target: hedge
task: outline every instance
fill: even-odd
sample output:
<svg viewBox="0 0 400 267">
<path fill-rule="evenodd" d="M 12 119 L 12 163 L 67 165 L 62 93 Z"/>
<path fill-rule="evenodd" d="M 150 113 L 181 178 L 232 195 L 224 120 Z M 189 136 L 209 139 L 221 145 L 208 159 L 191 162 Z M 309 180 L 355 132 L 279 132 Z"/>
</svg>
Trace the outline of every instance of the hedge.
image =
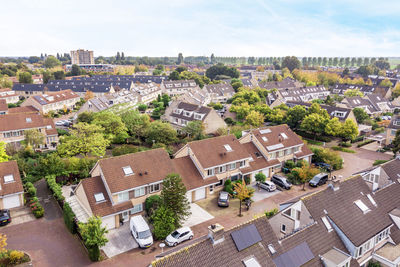
<svg viewBox="0 0 400 267">
<path fill-rule="evenodd" d="M 333 168 L 335 170 L 337 170 L 343 168 L 343 160 L 338 152 L 327 148 L 315 147 L 311 147 L 312 152 L 314 153 L 313 158 L 313 162 L 322 162 L 330 164 Z"/>
<path fill-rule="evenodd" d="M 332 149 L 336 151 L 340 151 L 348 153 L 356 153 L 355 151 L 347 148 L 336 146 L 332 147 Z"/>
<path fill-rule="evenodd" d="M 53 193 L 53 195 L 56 199 L 58 201 L 63 202 L 65 199 L 63 195 L 62 194 L 62 190 L 60 185 L 56 182 L 56 178 L 55 175 L 48 175 L 50 176 L 46 176 L 45 179 L 46 180 L 48 185 L 50 189 Z"/>
<path fill-rule="evenodd" d="M 295 131 L 296 133 L 297 134 L 305 138 L 313 140 L 315 139 L 319 141 L 326 142 L 331 142 L 332 140 L 333 139 L 327 136 L 316 136 L 312 134 L 296 129 Z"/>
<path fill-rule="evenodd" d="M 357 147 L 361 147 L 365 145 L 369 144 L 373 142 L 375 142 L 375 140 L 368 139 L 370 140 L 366 140 L 358 144 Z"/>
<path fill-rule="evenodd" d="M 69 231 L 73 234 L 75 234 L 77 230 L 76 228 L 75 219 L 75 215 L 70 206 L 67 202 L 65 202 L 63 208 L 63 216 L 65 224 Z"/>
</svg>

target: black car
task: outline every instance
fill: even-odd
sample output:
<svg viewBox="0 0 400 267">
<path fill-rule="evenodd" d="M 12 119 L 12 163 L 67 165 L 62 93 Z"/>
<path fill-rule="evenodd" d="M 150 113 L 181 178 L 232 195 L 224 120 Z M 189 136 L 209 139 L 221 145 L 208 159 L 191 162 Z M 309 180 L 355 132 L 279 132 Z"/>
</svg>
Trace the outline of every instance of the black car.
<svg viewBox="0 0 400 267">
<path fill-rule="evenodd" d="M 326 173 L 320 173 L 316 175 L 309 181 L 309 185 L 313 187 L 318 187 L 316 186 L 322 185 L 326 183 L 328 179 L 328 174 Z"/>
<path fill-rule="evenodd" d="M 292 185 L 291 184 L 285 177 L 278 175 L 273 175 L 271 179 L 272 182 L 281 187 L 288 190 L 290 189 Z"/>
<path fill-rule="evenodd" d="M 5 210 L 0 210 L 0 226 L 4 226 L 10 223 L 11 222 L 11 218 L 10 211 L 7 209 L 3 209 Z"/>
</svg>

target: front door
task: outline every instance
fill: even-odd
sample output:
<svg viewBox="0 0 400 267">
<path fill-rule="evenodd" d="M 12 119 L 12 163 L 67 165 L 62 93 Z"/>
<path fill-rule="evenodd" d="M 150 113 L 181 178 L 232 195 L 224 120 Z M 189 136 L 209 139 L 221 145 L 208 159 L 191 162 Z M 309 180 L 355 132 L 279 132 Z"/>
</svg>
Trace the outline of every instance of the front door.
<svg viewBox="0 0 400 267">
<path fill-rule="evenodd" d="M 129 220 L 129 211 L 126 211 L 122 213 L 122 218 L 123 222 L 125 222 Z"/>
</svg>

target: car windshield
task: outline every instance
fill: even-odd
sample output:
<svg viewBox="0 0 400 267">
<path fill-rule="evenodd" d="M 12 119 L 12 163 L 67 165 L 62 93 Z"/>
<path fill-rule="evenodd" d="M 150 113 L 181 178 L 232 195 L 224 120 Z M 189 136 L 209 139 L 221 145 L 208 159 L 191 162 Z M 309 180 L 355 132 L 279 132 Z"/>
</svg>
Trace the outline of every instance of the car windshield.
<svg viewBox="0 0 400 267">
<path fill-rule="evenodd" d="M 317 182 L 321 179 L 320 178 L 316 176 L 314 177 L 313 177 L 311 181 Z"/>
<path fill-rule="evenodd" d="M 223 200 L 229 199 L 228 198 L 228 194 L 226 193 L 221 193 L 220 195 L 220 199 Z"/>
<path fill-rule="evenodd" d="M 177 238 L 179 237 L 179 232 L 178 231 L 174 231 L 171 235 L 172 237 Z"/>
<path fill-rule="evenodd" d="M 146 230 L 146 231 L 139 232 L 138 234 L 138 238 L 141 239 L 145 239 L 151 236 L 151 234 L 150 230 Z"/>
</svg>

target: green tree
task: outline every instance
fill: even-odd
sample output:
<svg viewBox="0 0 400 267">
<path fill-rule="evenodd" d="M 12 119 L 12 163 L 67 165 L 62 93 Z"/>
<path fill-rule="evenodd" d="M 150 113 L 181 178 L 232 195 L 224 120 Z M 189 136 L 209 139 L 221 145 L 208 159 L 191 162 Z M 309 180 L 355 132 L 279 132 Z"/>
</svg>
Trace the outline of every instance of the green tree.
<svg viewBox="0 0 400 267">
<path fill-rule="evenodd" d="M 175 129 L 168 123 L 166 123 L 159 121 L 153 121 L 155 122 L 151 123 L 147 131 L 146 132 L 146 141 L 148 144 L 157 143 L 161 143 L 167 145 L 174 143 L 177 139 L 177 133 Z"/>
<path fill-rule="evenodd" d="M 79 230 L 85 245 L 88 249 L 89 253 L 89 256 L 92 261 L 98 261 L 100 257 L 100 247 L 104 246 L 108 241 L 105 235 L 108 231 L 101 225 L 102 223 L 101 218 L 93 216 L 88 219 L 87 223 L 79 223 Z"/>
<path fill-rule="evenodd" d="M 127 129 L 120 116 L 117 115 L 111 112 L 100 112 L 94 114 L 94 118 L 92 122 L 92 124 L 98 125 L 104 129 L 104 135 L 111 140 L 117 136 L 126 134 L 127 133 Z"/>
<path fill-rule="evenodd" d="M 262 183 L 266 181 L 266 175 L 261 172 L 259 174 L 258 172 L 255 176 L 255 180 L 257 181 L 258 189 L 259 191 L 260 189 L 260 183 Z"/>
<path fill-rule="evenodd" d="M 301 128 L 306 131 L 314 135 L 315 137 L 324 133 L 326 124 L 327 124 L 328 119 L 316 113 L 312 113 L 312 114 L 307 115 L 304 119 L 301 124 Z"/>
<path fill-rule="evenodd" d="M 313 177 L 319 173 L 319 170 L 316 168 L 308 164 L 308 162 L 302 160 L 301 165 L 303 165 L 299 168 L 293 168 L 294 172 L 296 172 L 300 181 L 303 186 L 303 190 L 305 190 L 305 184 L 310 181 Z"/>
<path fill-rule="evenodd" d="M 229 67 L 222 64 L 223 63 L 219 63 L 211 67 L 206 70 L 206 76 L 212 80 L 213 80 L 219 75 L 223 75 L 228 76 L 231 78 L 239 78 L 240 74 L 238 70 L 237 69 L 233 67 Z"/>
<path fill-rule="evenodd" d="M 297 57 L 293 56 L 286 56 L 282 61 L 282 62 L 281 66 L 283 70 L 283 68 L 287 68 L 291 71 L 293 71 L 295 69 L 300 69 L 301 65 L 301 64 Z"/>
<path fill-rule="evenodd" d="M 248 115 L 246 117 L 246 123 L 247 123 L 255 127 L 257 127 L 261 126 L 264 122 L 264 118 L 263 114 L 262 114 L 257 111 L 253 110 L 254 111 L 250 111 Z"/>
<path fill-rule="evenodd" d="M 65 78 L 65 72 L 61 70 L 59 71 L 55 71 L 53 74 L 55 79 L 58 80 L 64 80 Z"/>
<path fill-rule="evenodd" d="M 392 87 L 392 82 L 388 79 L 387 78 L 382 81 L 381 82 L 379 85 L 379 86 L 384 87 Z"/>
<path fill-rule="evenodd" d="M 395 157 L 400 150 L 400 130 L 397 130 L 396 133 L 395 137 L 392 142 L 392 150 L 394 154 Z"/>
<path fill-rule="evenodd" d="M 54 80 L 54 76 L 52 72 L 50 71 L 43 71 L 42 76 L 43 74 L 43 83 L 46 84 L 47 84 L 49 80 Z"/>
<path fill-rule="evenodd" d="M 365 95 L 358 89 L 347 89 L 344 93 L 345 97 L 351 97 L 358 96 L 362 97 Z"/>
<path fill-rule="evenodd" d="M 388 62 L 384 60 L 381 59 L 377 61 L 374 64 L 376 67 L 382 70 L 388 70 L 390 69 L 390 65 L 389 62 Z"/>
<path fill-rule="evenodd" d="M 104 156 L 106 148 L 109 144 L 108 140 L 104 138 L 104 129 L 100 126 L 91 124 L 83 123 L 77 123 L 71 131 L 70 130 L 71 136 L 61 136 L 61 142 L 57 148 L 58 153 L 62 156 L 73 156 L 81 154 L 86 156 L 89 154 L 96 156 Z"/>
<path fill-rule="evenodd" d="M 145 137 L 146 133 L 148 130 L 150 126 L 150 117 L 146 114 L 141 114 L 135 110 L 131 110 L 126 112 L 121 115 L 122 120 L 126 126 L 130 135 L 134 136 L 136 139 Z"/>
<path fill-rule="evenodd" d="M 18 81 L 21 83 L 29 83 L 27 84 L 33 83 L 32 74 L 28 72 L 19 72 L 18 75 Z"/>
<path fill-rule="evenodd" d="M 239 79 L 235 78 L 231 80 L 231 85 L 235 91 L 236 93 L 238 90 L 238 89 L 244 86 L 242 81 Z"/>
<path fill-rule="evenodd" d="M 325 127 L 325 133 L 332 136 L 336 136 L 340 134 L 341 132 L 342 125 L 338 118 L 335 117 L 328 122 Z"/>
<path fill-rule="evenodd" d="M 92 112 L 86 111 L 81 113 L 80 113 L 77 118 L 78 122 L 82 122 L 89 123 L 89 124 L 93 121 L 94 117 L 94 113 Z"/>
<path fill-rule="evenodd" d="M 244 89 L 242 90 L 241 90 L 233 96 L 232 100 L 232 104 L 235 105 L 236 105 L 247 102 L 248 104 L 252 105 L 257 103 L 261 101 L 260 97 L 255 90 Z"/>
<path fill-rule="evenodd" d="M 353 109 L 354 116 L 355 116 L 358 123 L 362 123 L 368 119 L 369 119 L 369 116 L 363 108 L 358 108 L 358 107 Z"/>
<path fill-rule="evenodd" d="M 230 109 L 231 112 L 235 112 L 238 119 L 240 120 L 245 119 L 248 114 L 249 114 L 251 110 L 251 106 L 246 102 L 239 105 L 232 105 Z"/>
<path fill-rule="evenodd" d="M 156 239 L 160 240 L 164 239 L 171 233 L 175 230 L 176 225 L 176 221 L 174 212 L 165 206 L 163 205 L 156 209 L 151 217 L 151 220 L 154 227 L 154 234 Z"/>
<path fill-rule="evenodd" d="M 357 125 L 356 124 L 353 120 L 349 119 L 347 119 L 343 124 L 340 131 L 340 136 L 345 140 L 354 140 L 358 135 L 359 134 Z"/>
<path fill-rule="evenodd" d="M 203 123 L 201 122 L 203 121 L 191 121 L 181 130 L 195 140 L 200 140 L 204 138 L 204 130 L 205 128 Z"/>
<path fill-rule="evenodd" d="M 242 214 L 242 203 L 244 200 L 251 199 L 254 193 L 254 189 L 247 186 L 246 185 L 242 180 L 241 182 L 239 182 L 235 183 L 233 187 L 235 192 L 236 192 L 236 197 L 240 200 L 239 205 L 239 215 L 241 218 Z"/>
<path fill-rule="evenodd" d="M 296 128 L 300 125 L 302 120 L 303 120 L 306 115 L 307 112 L 304 106 L 298 105 L 297 105 L 292 108 L 291 108 L 287 111 L 286 122 L 291 128 Z"/>
<path fill-rule="evenodd" d="M 71 73 L 70 71 L 71 76 L 78 76 L 82 74 L 82 70 L 81 69 L 78 65 L 74 64 L 73 64 L 71 68 Z"/>
<path fill-rule="evenodd" d="M 56 57 L 52 56 L 48 56 L 44 62 L 44 66 L 47 68 L 51 68 L 61 65 L 61 63 Z"/>
<path fill-rule="evenodd" d="M 177 63 L 178 65 L 183 64 L 184 60 L 183 54 L 181 53 L 179 53 L 178 56 Z"/>
<path fill-rule="evenodd" d="M 191 214 L 190 209 L 190 205 L 188 200 L 186 197 L 186 188 L 179 174 L 169 174 L 163 181 L 162 185 L 161 198 L 165 207 L 170 210 L 171 210 L 173 214 L 176 221 L 174 222 L 176 227 L 179 227 L 184 220 Z"/>
<path fill-rule="evenodd" d="M 179 72 L 175 70 L 174 71 L 170 73 L 169 78 L 171 80 L 179 80 L 181 79 L 180 76 Z"/>
<path fill-rule="evenodd" d="M 9 157 L 6 152 L 5 146 L 7 145 L 3 142 L 0 142 L 0 162 L 4 162 L 8 161 Z"/>
<path fill-rule="evenodd" d="M 30 145 L 35 148 L 36 147 L 38 147 L 44 143 L 45 136 L 39 130 L 35 129 L 28 129 L 30 130 L 25 130 L 24 134 L 26 143 Z"/>
</svg>

